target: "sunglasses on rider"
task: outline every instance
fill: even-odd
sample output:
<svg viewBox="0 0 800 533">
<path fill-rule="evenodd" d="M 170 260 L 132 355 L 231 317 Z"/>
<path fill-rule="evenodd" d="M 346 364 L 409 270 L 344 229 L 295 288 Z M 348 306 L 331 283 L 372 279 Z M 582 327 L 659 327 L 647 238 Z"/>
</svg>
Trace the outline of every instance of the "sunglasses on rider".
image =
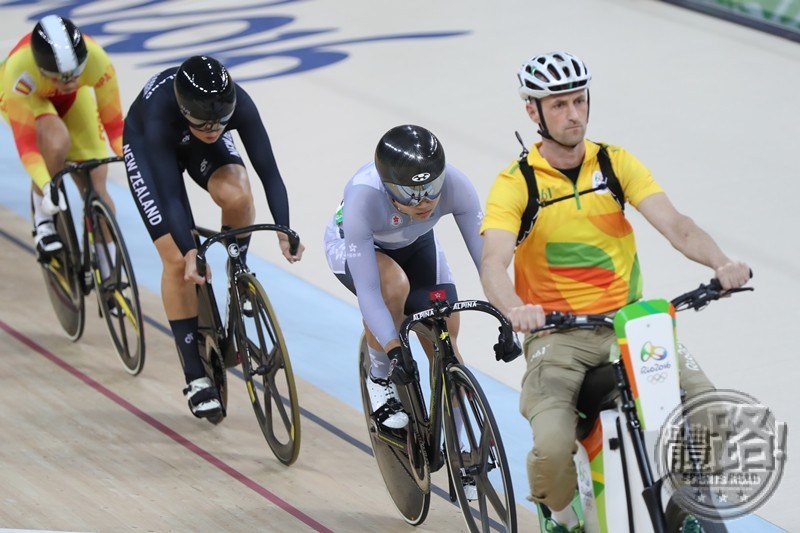
<svg viewBox="0 0 800 533">
<path fill-rule="evenodd" d="M 207 120 L 199 119 L 189 116 L 184 116 L 191 128 L 203 132 L 212 132 L 221 130 L 225 128 L 232 118 L 233 112 L 230 113 L 230 114 L 218 120 Z"/>
<path fill-rule="evenodd" d="M 85 68 L 87 62 L 84 62 L 75 69 L 67 72 L 51 72 L 40 68 L 39 71 L 45 77 L 55 82 L 59 82 L 64 84 L 68 84 L 76 80 L 82 73 Z"/>
<path fill-rule="evenodd" d="M 409 207 L 414 207 L 420 204 L 424 199 L 435 200 L 440 196 L 444 182 L 444 172 L 432 180 L 420 185 L 410 186 L 404 186 L 399 184 L 384 182 L 384 186 L 392 199 L 402 205 Z M 430 177 L 427 173 L 424 177 Z"/>
</svg>

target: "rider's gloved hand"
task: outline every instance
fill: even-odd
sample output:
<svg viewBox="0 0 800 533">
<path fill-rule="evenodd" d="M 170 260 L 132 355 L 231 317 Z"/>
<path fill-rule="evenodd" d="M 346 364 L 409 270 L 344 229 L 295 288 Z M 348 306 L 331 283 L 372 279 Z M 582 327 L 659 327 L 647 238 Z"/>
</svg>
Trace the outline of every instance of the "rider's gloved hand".
<svg viewBox="0 0 800 533">
<path fill-rule="evenodd" d="M 413 382 L 417 375 L 417 366 L 411 354 L 408 350 L 403 350 L 402 346 L 398 346 L 389 350 L 388 355 L 390 366 L 388 378 L 397 385 L 406 385 Z"/>
<path fill-rule="evenodd" d="M 497 361 L 511 362 L 512 361 L 522 354 L 522 348 L 519 343 L 517 336 L 509 331 L 504 331 L 503 327 L 499 328 L 500 334 L 497 341 L 499 342 L 494 345 L 494 350 Z"/>
<path fill-rule="evenodd" d="M 65 198 L 61 190 L 57 188 L 53 188 L 53 182 L 51 181 L 44 186 L 42 190 L 43 194 L 42 209 L 45 214 L 51 216 L 61 211 L 66 210 L 67 207 Z M 53 201 L 53 194 L 56 194 L 56 202 Z"/>
</svg>

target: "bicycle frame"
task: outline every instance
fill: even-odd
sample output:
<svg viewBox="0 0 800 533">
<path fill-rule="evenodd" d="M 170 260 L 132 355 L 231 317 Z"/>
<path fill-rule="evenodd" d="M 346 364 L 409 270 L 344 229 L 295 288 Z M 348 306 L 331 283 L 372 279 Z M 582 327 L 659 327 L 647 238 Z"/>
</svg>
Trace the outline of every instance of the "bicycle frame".
<svg viewBox="0 0 800 533">
<path fill-rule="evenodd" d="M 582 509 L 585 531 L 589 533 L 615 533 L 625 531 L 652 531 L 659 533 L 678 530 L 670 509 L 671 503 L 665 507 L 663 497 L 671 495 L 664 478 L 654 477 L 649 445 L 683 397 L 679 382 L 679 349 L 675 327 L 676 308 L 701 310 L 710 300 L 720 298 L 721 287 L 713 282 L 670 302 L 660 299 L 641 301 L 622 307 L 613 318 L 603 315 L 575 315 L 555 313 L 548 315 L 548 326 L 541 329 L 559 329 L 609 327 L 614 329 L 619 347 L 619 358 L 592 370 L 587 373 L 578 400 L 578 411 L 587 416 L 579 423 L 577 431 L 578 450 L 574 458 L 578 477 L 578 491 L 572 507 Z M 705 531 L 725 531 L 724 525 L 702 522 Z M 550 511 L 540 504 L 540 528 Z"/>
<path fill-rule="evenodd" d="M 295 254 L 299 246 L 299 238 L 295 232 L 282 226 L 273 224 L 255 224 L 249 226 L 218 232 L 206 228 L 195 227 L 197 234 L 205 239 L 201 244 L 197 239 L 198 248 L 197 259 L 198 273 L 201 277 L 205 277 L 207 265 L 206 256 L 209 247 L 220 241 L 232 240 L 226 247 L 230 270 L 226 272 L 228 280 L 228 303 L 225 309 L 225 321 L 222 320 L 212 288 L 208 284 L 198 285 L 198 319 L 201 332 L 201 338 L 204 332 L 216 340 L 228 367 L 236 365 L 236 358 L 235 349 L 229 341 L 234 326 L 233 315 L 230 311 L 232 307 L 239 308 L 240 304 L 238 293 L 235 289 L 237 281 L 242 274 L 246 272 L 246 268 L 241 259 L 240 250 L 234 239 L 237 235 L 265 230 L 285 233 L 289 238 L 291 254 Z"/>
<path fill-rule="evenodd" d="M 429 329 L 445 351 L 440 353 L 440 348 L 434 343 L 434 354 L 430 361 L 431 391 L 431 406 L 427 407 L 419 376 L 419 371 L 415 361 L 413 383 L 397 389 L 405 389 L 405 394 L 401 393 L 404 406 L 412 415 L 411 420 L 415 421 L 415 430 L 420 442 L 424 443 L 431 471 L 438 471 L 445 464 L 445 458 L 442 452 L 442 403 L 439 399 L 446 385 L 447 376 L 446 369 L 452 365 L 459 363 L 454 351 L 445 319 L 455 312 L 473 310 L 489 313 L 505 324 L 505 317 L 492 305 L 479 300 L 468 300 L 456 302 L 452 305 L 445 301 L 434 300 L 432 304 L 432 308 L 412 315 L 404 321 L 399 331 L 400 343 L 406 350 L 410 350 L 409 333 L 417 323 Z M 388 437 L 394 445 L 405 448 L 406 442 L 399 442 L 396 438 Z"/>
<path fill-rule="evenodd" d="M 62 248 L 52 254 L 40 254 L 38 258 L 44 272 L 49 295 L 58 319 L 67 336 L 74 341 L 82 336 L 86 312 L 84 298 L 95 288 L 99 313 L 104 319 L 115 349 L 129 374 L 136 375 L 141 372 L 145 361 L 145 344 L 140 302 L 131 260 L 121 231 L 112 211 L 95 189 L 90 174 L 91 170 L 105 164 L 122 161 L 118 156 L 70 163 L 52 178 L 51 199 L 55 205 L 58 201 L 59 191 L 63 194 L 66 205 L 65 211 L 54 214 L 53 220 L 57 233 L 62 241 Z M 64 184 L 64 175 L 73 174 L 81 195 L 83 220 L 81 236 L 79 240 Z"/>
<path fill-rule="evenodd" d="M 430 507 L 432 473 L 446 465 L 449 485 L 449 499 L 459 505 L 469 531 L 485 531 L 489 528 L 511 532 L 517 531 L 515 503 L 509 468 L 501 435 L 486 395 L 472 372 L 457 360 L 446 321 L 455 311 L 476 310 L 493 315 L 500 323 L 500 335 L 494 347 L 496 358 L 508 362 L 521 352 L 509 323 L 499 311 L 487 302 L 472 300 L 451 303 L 434 300 L 431 308 L 408 316 L 398 330 L 402 356 L 391 369 L 388 378 L 397 385 L 398 396 L 410 420 L 404 429 L 392 429 L 381 425 L 374 414 L 366 383 L 370 365 L 366 336 L 362 335 L 359 353 L 359 373 L 364 413 L 376 461 L 393 503 L 408 524 L 419 525 L 425 520 Z M 426 402 L 418 367 L 410 351 L 408 335 L 413 330 L 418 334 L 430 359 L 430 406 Z M 433 350 L 428 350 L 427 341 L 433 344 Z"/>
<path fill-rule="evenodd" d="M 254 413 L 267 444 L 279 461 L 288 466 L 295 462 L 299 454 L 301 434 L 298 395 L 288 351 L 276 314 L 262 285 L 244 263 L 236 236 L 260 230 L 270 230 L 285 233 L 289 239 L 289 250 L 294 256 L 299 246 L 299 236 L 292 230 L 283 226 L 268 224 L 258 224 L 217 233 L 201 228 L 197 229 L 198 252 L 196 259 L 198 274 L 205 277 L 207 271 L 206 252 L 212 244 L 224 241 L 228 258 L 226 269 L 228 285 L 225 321 L 221 319 L 212 288 L 208 284 L 198 285 L 198 342 L 203 349 L 200 354 L 207 374 L 218 391 L 223 408 L 219 414 L 206 419 L 213 424 L 219 424 L 226 417 L 227 394 L 227 368 L 241 364 L 242 375 Z M 199 243 L 199 235 L 207 237 L 203 243 Z"/>
</svg>

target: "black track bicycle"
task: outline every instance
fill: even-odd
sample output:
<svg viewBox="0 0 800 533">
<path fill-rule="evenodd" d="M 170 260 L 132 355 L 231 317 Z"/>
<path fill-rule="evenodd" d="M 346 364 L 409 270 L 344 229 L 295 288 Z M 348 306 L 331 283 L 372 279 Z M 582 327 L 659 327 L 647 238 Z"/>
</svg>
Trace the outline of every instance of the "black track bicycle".
<svg viewBox="0 0 800 533">
<path fill-rule="evenodd" d="M 242 262 L 235 236 L 256 231 L 279 231 L 289 236 L 291 254 L 296 253 L 300 242 L 297 233 L 283 226 L 270 224 L 257 224 L 221 232 L 196 227 L 198 250 L 196 261 L 199 275 L 205 276 L 207 265 L 206 255 L 210 246 L 218 242 L 225 244 L 228 257 L 227 268 L 227 302 L 224 321 L 220 315 L 213 289 L 208 283 L 197 286 L 198 300 L 199 347 L 206 373 L 218 391 L 222 404 L 221 414 L 207 419 L 217 425 L 225 418 L 228 393 L 226 369 L 240 364 L 250 401 L 262 432 L 270 448 L 281 463 L 291 465 L 297 459 L 300 447 L 300 413 L 296 387 L 289 355 L 276 314 L 265 291 L 253 272 Z"/>
<path fill-rule="evenodd" d="M 60 189 L 68 207 L 53 216 L 54 227 L 62 243 L 61 250 L 38 256 L 48 294 L 59 323 L 70 340 L 77 341 L 83 333 L 86 319 L 85 296 L 94 289 L 97 296 L 99 314 L 104 318 L 113 344 L 127 372 L 134 376 L 142 371 L 145 360 L 145 339 L 138 290 L 129 254 L 114 214 L 94 189 L 89 172 L 100 165 L 122 161 L 120 156 L 69 164 L 54 176 L 51 191 L 53 202 L 57 203 Z M 84 188 L 81 192 L 83 204 L 83 232 L 79 240 L 66 192 L 64 178 L 67 174 L 83 178 Z"/>
<path fill-rule="evenodd" d="M 366 384 L 370 363 L 365 336 L 360 339 L 359 372 L 364 412 L 374 454 L 391 499 L 406 522 L 417 526 L 426 519 L 430 507 L 431 473 L 447 465 L 450 501 L 458 503 L 470 532 L 491 530 L 513 532 L 517 530 L 516 509 L 509 467 L 498 427 L 485 394 L 471 371 L 456 359 L 445 319 L 453 313 L 467 310 L 488 313 L 501 322 L 500 339 L 495 348 L 496 357 L 500 358 L 498 350 L 511 344 L 515 353 L 502 359 L 509 361 L 521 353 L 507 319 L 490 303 L 477 300 L 466 300 L 452 303 L 434 300 L 430 308 L 407 317 L 400 328 L 400 341 L 404 351 L 404 366 L 413 379 L 410 383 L 397 383 L 400 400 L 409 417 L 409 424 L 403 429 L 392 429 L 377 423 L 373 415 Z M 413 329 L 423 345 L 431 347 L 429 408 L 420 382 L 418 368 L 409 348 L 409 333 Z M 472 484 L 477 488 L 477 499 L 469 500 L 464 487 Z"/>
</svg>

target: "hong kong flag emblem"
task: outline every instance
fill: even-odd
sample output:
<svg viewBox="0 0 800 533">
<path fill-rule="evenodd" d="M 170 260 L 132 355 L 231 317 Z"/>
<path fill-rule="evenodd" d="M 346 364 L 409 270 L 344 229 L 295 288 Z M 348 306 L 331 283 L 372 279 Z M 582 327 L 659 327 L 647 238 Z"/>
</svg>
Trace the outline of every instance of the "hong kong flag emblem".
<svg viewBox="0 0 800 533">
<path fill-rule="evenodd" d="M 429 295 L 431 301 L 444 301 L 446 298 L 446 291 L 442 289 L 438 289 L 430 292 Z"/>
<path fill-rule="evenodd" d="M 402 221 L 402 219 L 399 215 L 395 214 L 391 216 L 391 224 L 394 228 L 400 225 Z"/>
</svg>

